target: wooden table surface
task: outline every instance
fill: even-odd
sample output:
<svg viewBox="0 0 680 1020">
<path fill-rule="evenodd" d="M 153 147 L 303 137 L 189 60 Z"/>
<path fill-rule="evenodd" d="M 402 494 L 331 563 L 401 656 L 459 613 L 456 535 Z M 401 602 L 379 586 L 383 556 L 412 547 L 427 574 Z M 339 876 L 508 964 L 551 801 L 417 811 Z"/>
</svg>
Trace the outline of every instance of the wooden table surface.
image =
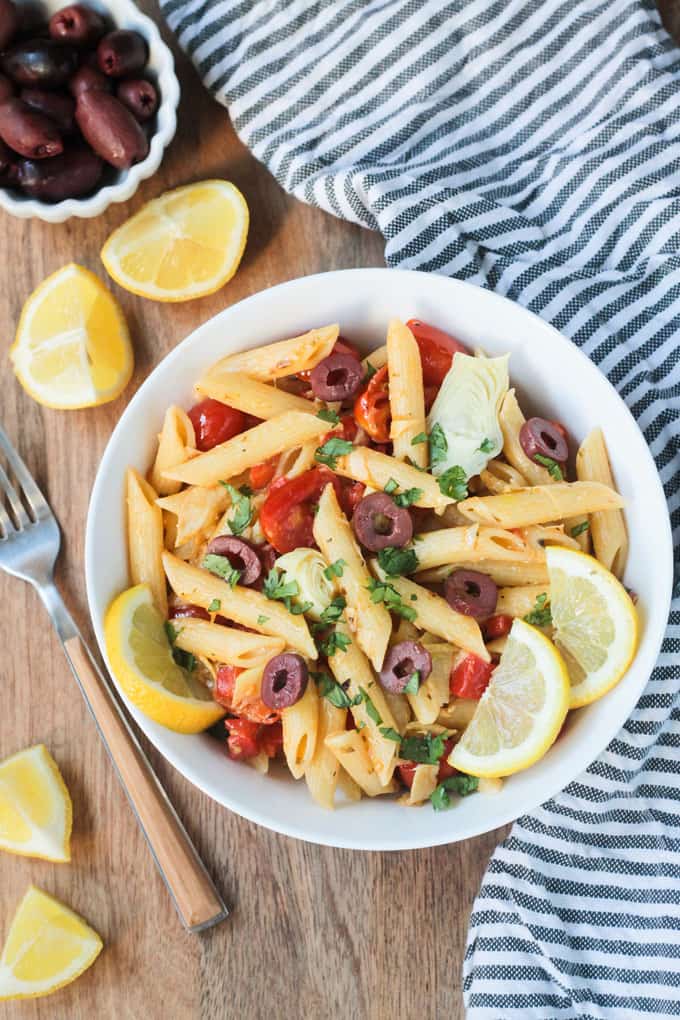
<svg viewBox="0 0 680 1020">
<path fill-rule="evenodd" d="M 315 847 L 264 830 L 218 806 L 184 780 L 150 747 L 149 756 L 232 911 L 229 921 L 199 937 L 183 932 L 36 595 L 29 587 L 0 574 L 0 674 L 4 700 L 0 716 L 0 758 L 40 741 L 47 744 L 61 768 L 74 800 L 73 860 L 70 865 L 53 865 L 3 854 L 0 860 L 0 930 L 3 938 L 17 903 L 31 881 L 81 912 L 103 936 L 106 948 L 94 966 L 73 985 L 50 998 L 0 1005 L 0 1017 L 48 1020 L 272 1020 L 292 1016 L 310 1020 L 332 1016 L 342 1020 L 462 1020 L 461 967 L 469 912 L 489 856 L 502 832 L 452 846 L 406 853 L 370 854 Z M 187 61 L 177 55 L 183 93 L 177 136 L 159 172 L 125 205 L 113 206 L 98 220 L 76 220 L 53 226 L 0 216 L 0 315 L 2 399 L 0 419 L 46 492 L 65 534 L 57 578 L 73 613 L 89 640 L 93 640 L 86 604 L 83 561 L 86 512 L 93 478 L 110 432 L 138 385 L 179 340 L 215 313 L 250 294 L 291 278 L 329 269 L 382 265 L 382 238 L 289 199 L 236 139 L 225 111 L 210 99 Z M 243 190 L 251 211 L 251 231 L 243 263 L 235 279 L 221 293 L 182 305 L 154 304 L 112 287 L 125 312 L 134 340 L 137 364 L 133 381 L 118 402 L 78 413 L 49 411 L 32 402 L 14 380 L 6 356 L 25 297 L 50 273 L 73 260 L 107 278 L 97 254 L 109 233 L 145 202 L 170 187 L 211 176 L 230 178 Z"/>
</svg>

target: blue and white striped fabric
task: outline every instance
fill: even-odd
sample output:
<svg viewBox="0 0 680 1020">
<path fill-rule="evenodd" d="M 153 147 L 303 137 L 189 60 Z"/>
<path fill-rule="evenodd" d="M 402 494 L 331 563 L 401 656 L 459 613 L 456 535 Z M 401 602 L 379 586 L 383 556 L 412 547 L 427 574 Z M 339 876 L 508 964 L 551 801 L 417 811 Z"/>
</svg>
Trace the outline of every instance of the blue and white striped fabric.
<svg viewBox="0 0 680 1020">
<path fill-rule="evenodd" d="M 652 0 L 162 0 L 163 11 L 211 90 L 229 109 L 238 134 L 287 190 L 302 200 L 384 233 L 388 264 L 454 275 L 505 294 L 543 316 L 583 348 L 615 385 L 640 424 L 658 464 L 679 538 L 680 294 L 680 53 L 662 28 Z M 680 1015 L 680 714 L 674 706 L 680 671 L 680 599 L 676 599 L 660 661 L 630 721 L 599 760 L 561 795 L 515 825 L 509 839 L 496 851 L 473 910 L 465 968 L 465 996 L 471 1020 L 604 1018 L 614 1020 Z"/>
</svg>

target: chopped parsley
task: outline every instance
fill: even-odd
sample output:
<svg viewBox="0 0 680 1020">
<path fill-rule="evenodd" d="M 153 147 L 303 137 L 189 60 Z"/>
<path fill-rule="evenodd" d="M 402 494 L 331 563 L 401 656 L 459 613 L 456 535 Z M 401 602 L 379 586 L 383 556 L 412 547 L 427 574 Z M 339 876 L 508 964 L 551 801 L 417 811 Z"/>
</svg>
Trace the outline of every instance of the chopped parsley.
<svg viewBox="0 0 680 1020">
<path fill-rule="evenodd" d="M 487 454 L 492 453 L 494 448 L 494 442 L 489 438 L 485 438 L 482 442 L 478 448 L 480 452 Z"/>
<path fill-rule="evenodd" d="M 290 613 L 294 615 L 299 615 L 308 611 L 312 607 L 312 602 L 293 603 L 292 599 L 300 594 L 299 586 L 297 581 L 284 582 L 280 571 L 276 568 L 272 568 L 264 581 L 263 592 L 268 599 L 282 601 Z"/>
<path fill-rule="evenodd" d="M 332 657 L 338 650 L 345 651 L 352 642 L 350 638 L 345 634 L 333 629 L 327 636 L 322 639 L 317 639 L 317 646 L 320 652 L 328 658 Z"/>
<path fill-rule="evenodd" d="M 230 497 L 234 513 L 227 522 L 230 530 L 234 535 L 241 535 L 248 525 L 252 522 L 253 510 L 250 498 L 251 490 L 245 485 L 240 491 L 227 482 L 220 483 L 225 487 Z"/>
<path fill-rule="evenodd" d="M 321 408 L 317 413 L 317 418 L 335 425 L 339 424 L 340 420 L 339 414 L 334 410 L 330 408 Z"/>
<path fill-rule="evenodd" d="M 330 703 L 339 708 L 349 708 L 360 703 L 362 699 L 361 695 L 357 695 L 354 699 L 350 699 L 343 686 L 338 683 L 326 672 L 311 672 L 311 675 L 317 685 L 320 696 L 325 697 Z"/>
<path fill-rule="evenodd" d="M 407 694 L 415 694 L 418 692 L 420 683 L 420 672 L 417 670 L 410 675 L 408 682 L 404 688 L 402 693 Z"/>
<path fill-rule="evenodd" d="M 315 461 L 325 465 L 334 470 L 337 464 L 337 457 L 346 455 L 351 451 L 353 447 L 350 441 L 336 437 L 331 437 L 321 446 L 316 449 L 314 456 Z"/>
<path fill-rule="evenodd" d="M 208 613 L 217 613 L 221 608 L 221 601 L 218 599 L 213 599 L 208 607 Z"/>
<path fill-rule="evenodd" d="M 390 477 L 384 487 L 384 492 L 389 495 L 392 495 L 398 489 L 399 485 L 397 481 L 392 477 Z"/>
<path fill-rule="evenodd" d="M 402 739 L 399 753 L 401 758 L 423 764 L 437 764 L 444 753 L 445 743 L 443 737 L 429 732 L 424 734 L 407 736 Z"/>
<path fill-rule="evenodd" d="M 534 456 L 534 460 L 546 467 L 550 475 L 555 481 L 563 481 L 563 474 L 559 464 L 553 458 L 537 453 Z"/>
<path fill-rule="evenodd" d="M 330 625 L 338 621 L 342 616 L 343 611 L 346 607 L 346 599 L 342 596 L 336 596 L 331 602 L 327 608 L 322 612 L 318 626 L 321 625 Z"/>
<path fill-rule="evenodd" d="M 366 707 L 367 714 L 377 727 L 382 724 L 382 719 L 372 700 L 364 687 L 359 687 L 359 693 Z"/>
<path fill-rule="evenodd" d="M 458 774 L 449 777 L 441 782 L 431 794 L 430 799 L 435 812 L 445 810 L 451 807 L 451 801 L 449 795 L 449 790 L 460 796 L 466 796 L 476 791 L 478 788 L 479 781 L 477 777 L 462 774 Z"/>
<path fill-rule="evenodd" d="M 529 613 L 524 616 L 524 621 L 537 627 L 544 627 L 552 624 L 552 616 L 547 593 L 541 593 L 536 599 L 534 607 Z"/>
<path fill-rule="evenodd" d="M 215 554 L 207 554 L 203 560 L 201 566 L 208 571 L 224 580 L 233 588 L 237 583 L 241 576 L 242 572 L 232 566 L 227 557 Z"/>
<path fill-rule="evenodd" d="M 411 622 L 416 619 L 417 614 L 415 609 L 404 604 L 398 591 L 390 583 L 371 579 L 367 587 L 371 595 L 371 601 L 375 603 L 383 603 L 387 609 L 396 614 Z"/>
<path fill-rule="evenodd" d="M 589 521 L 586 519 L 571 528 L 571 537 L 576 538 L 589 529 Z"/>
<path fill-rule="evenodd" d="M 466 474 L 464 469 L 460 466 L 454 465 L 441 474 L 438 478 L 439 487 L 442 494 L 456 501 L 464 500 L 468 495 Z"/>
<path fill-rule="evenodd" d="M 423 490 L 419 488 L 413 487 L 402 493 L 396 494 L 394 497 L 394 501 L 396 505 L 402 508 L 406 508 L 416 503 L 423 496 Z"/>
<path fill-rule="evenodd" d="M 340 558 L 327 566 L 323 572 L 327 580 L 331 581 L 335 577 L 340 579 L 343 575 L 343 568 L 347 565 L 345 559 Z"/>
<path fill-rule="evenodd" d="M 396 743 L 401 743 L 401 736 L 394 728 L 386 726 L 381 726 L 379 729 L 380 734 L 387 739 L 394 741 Z"/>
<path fill-rule="evenodd" d="M 409 548 L 387 547 L 379 550 L 377 558 L 379 565 L 388 576 L 399 576 L 415 572 L 418 566 L 418 558 L 414 550 Z"/>
<path fill-rule="evenodd" d="M 165 632 L 171 647 L 173 658 L 177 665 L 185 669 L 190 673 L 195 669 L 196 663 L 196 659 L 193 653 L 184 650 L 176 647 L 175 643 L 180 632 L 179 633 L 170 621 L 165 621 L 164 626 Z"/>
<path fill-rule="evenodd" d="M 368 381 L 377 373 L 378 369 L 369 361 L 366 361 L 366 373 L 365 380 Z"/>
<path fill-rule="evenodd" d="M 445 434 L 440 424 L 435 422 L 430 432 L 429 439 L 429 444 L 430 466 L 433 467 L 445 460 L 448 449 L 448 442 Z"/>
<path fill-rule="evenodd" d="M 426 432 L 421 432 L 412 438 L 411 445 L 417 445 L 428 442 L 428 437 Z"/>
<path fill-rule="evenodd" d="M 426 473 L 426 468 L 419 465 L 408 456 L 406 456 L 405 461 L 412 467 L 422 473 Z"/>
<path fill-rule="evenodd" d="M 257 624 L 261 626 L 268 622 L 269 618 L 268 616 L 261 614 L 257 616 Z"/>
</svg>

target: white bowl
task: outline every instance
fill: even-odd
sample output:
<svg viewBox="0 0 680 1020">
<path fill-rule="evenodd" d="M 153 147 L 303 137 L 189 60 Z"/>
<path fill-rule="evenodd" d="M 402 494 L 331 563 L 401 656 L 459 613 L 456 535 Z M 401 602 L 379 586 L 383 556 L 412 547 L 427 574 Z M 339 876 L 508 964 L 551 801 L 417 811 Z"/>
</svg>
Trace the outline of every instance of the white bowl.
<svg viewBox="0 0 680 1020">
<path fill-rule="evenodd" d="M 106 4 L 99 0 L 85 0 L 85 4 L 104 14 L 117 28 L 135 30 L 146 39 L 149 47 L 149 60 L 143 74 L 149 76 L 159 88 L 160 104 L 154 121 L 155 129 L 146 158 L 129 169 L 118 172 L 107 166 L 106 175 L 112 179 L 89 197 L 67 199 L 57 203 L 47 203 L 26 196 L 17 191 L 0 188 L 0 207 L 18 218 L 38 218 L 49 223 L 60 223 L 72 217 L 91 218 L 100 215 L 110 204 L 127 201 L 136 191 L 140 183 L 153 175 L 160 165 L 165 150 L 174 136 L 176 129 L 176 114 L 180 93 L 172 53 L 161 37 L 157 27 L 150 18 L 140 12 L 131 0 L 107 0 Z M 46 20 L 59 10 L 68 5 L 68 0 L 46 0 L 38 6 L 44 11 Z M 31 0 L 17 0 L 18 7 L 28 4 L 35 6 Z"/>
<path fill-rule="evenodd" d="M 131 464 L 144 473 L 149 467 L 165 410 L 172 403 L 191 406 L 193 381 L 219 356 L 299 333 L 312 325 L 338 321 L 345 336 L 369 349 L 383 343 L 389 317 L 420 317 L 493 354 L 511 351 L 511 377 L 525 408 L 562 421 L 572 436 L 582 439 L 591 427 L 601 424 L 608 440 L 617 483 L 628 501 L 627 516 L 632 546 L 625 580 L 639 595 L 641 642 L 635 661 L 621 683 L 601 701 L 571 714 L 565 732 L 539 764 L 507 780 L 498 796 L 469 796 L 446 812 L 436 813 L 428 806 L 409 810 L 388 799 L 366 800 L 328 812 L 313 804 L 304 782 L 296 782 L 282 772 L 268 777 L 227 759 L 222 747 L 208 735 L 181 736 L 154 724 L 128 704 L 131 714 L 149 739 L 184 776 L 215 800 L 251 820 L 282 833 L 321 844 L 368 850 L 407 849 L 454 842 L 492 830 L 531 810 L 565 787 L 605 748 L 632 711 L 656 661 L 667 620 L 671 592 L 672 546 L 666 503 L 656 468 L 636 423 L 612 387 L 580 350 L 533 314 L 503 298 L 468 284 L 434 275 L 383 269 L 358 269 L 304 277 L 252 296 L 211 318 L 168 355 L 144 383 L 123 414 L 106 448 L 92 493 L 86 537 L 86 575 L 90 610 L 102 654 L 106 657 L 102 623 L 107 605 L 128 584 L 124 518 L 124 471 Z"/>
</svg>

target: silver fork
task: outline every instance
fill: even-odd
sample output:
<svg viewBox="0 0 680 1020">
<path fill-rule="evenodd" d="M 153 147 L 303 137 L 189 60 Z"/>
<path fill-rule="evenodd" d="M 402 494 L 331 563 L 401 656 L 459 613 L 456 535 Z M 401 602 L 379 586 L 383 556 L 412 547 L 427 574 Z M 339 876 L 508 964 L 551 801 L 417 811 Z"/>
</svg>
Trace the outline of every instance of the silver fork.
<svg viewBox="0 0 680 1020">
<path fill-rule="evenodd" d="M 189 931 L 199 932 L 223 920 L 228 912 L 174 809 L 142 750 L 113 692 L 111 684 L 98 667 L 68 611 L 54 582 L 53 573 L 60 546 L 60 530 L 56 519 L 38 486 L 0 425 L 0 451 L 5 455 L 8 471 L 0 460 L 0 568 L 34 586 L 49 613 L 71 668 L 182 922 Z"/>
</svg>

